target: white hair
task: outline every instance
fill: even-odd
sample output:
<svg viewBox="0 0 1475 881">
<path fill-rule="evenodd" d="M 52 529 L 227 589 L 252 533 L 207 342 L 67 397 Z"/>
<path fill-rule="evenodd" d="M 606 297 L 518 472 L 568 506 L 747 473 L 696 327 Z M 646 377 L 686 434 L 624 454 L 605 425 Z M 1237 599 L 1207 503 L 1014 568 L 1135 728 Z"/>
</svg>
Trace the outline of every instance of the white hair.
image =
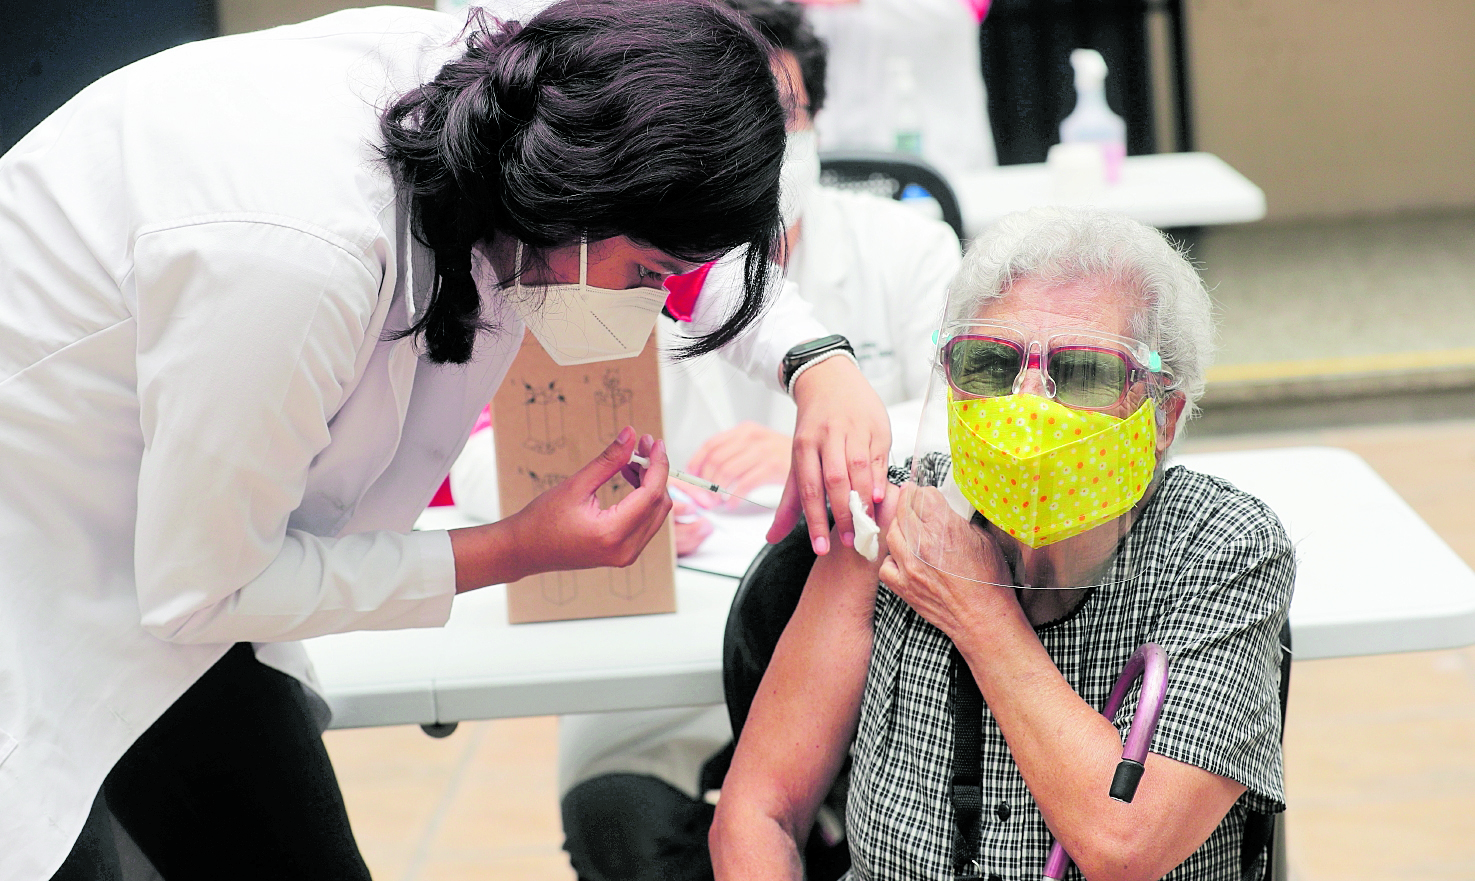
<svg viewBox="0 0 1475 881">
<path fill-rule="evenodd" d="M 1186 402 L 1181 419 L 1191 416 L 1205 387 L 1207 369 L 1213 355 L 1213 308 L 1202 281 L 1189 260 L 1159 231 L 1122 215 L 1091 208 L 1043 207 L 1007 215 L 972 243 L 949 287 L 947 322 L 971 319 L 982 306 L 1005 295 L 1014 284 L 1029 278 L 1050 285 L 1097 279 L 1138 298 L 1142 308 L 1136 309 L 1129 323 L 1131 336 L 1155 348 Z"/>
</svg>

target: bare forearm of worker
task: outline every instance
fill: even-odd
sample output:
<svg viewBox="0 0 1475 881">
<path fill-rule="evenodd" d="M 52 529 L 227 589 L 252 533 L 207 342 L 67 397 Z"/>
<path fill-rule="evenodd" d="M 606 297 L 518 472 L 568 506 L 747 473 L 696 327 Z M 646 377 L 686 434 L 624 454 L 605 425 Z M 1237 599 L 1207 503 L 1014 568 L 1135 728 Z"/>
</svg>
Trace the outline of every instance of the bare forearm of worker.
<svg viewBox="0 0 1475 881">
<path fill-rule="evenodd" d="M 844 357 L 832 357 L 808 368 L 795 382 L 795 400 L 798 412 L 792 451 L 792 464 L 776 516 L 766 538 L 775 542 L 789 533 L 801 514 L 806 518 L 813 548 L 820 555 L 828 553 L 826 498 L 843 547 L 853 545 L 854 531 L 849 506 L 849 492 L 856 491 L 867 508 L 885 495 L 887 462 L 891 444 L 890 419 L 883 402 L 853 361 Z"/>
<path fill-rule="evenodd" d="M 669 470 L 664 443 L 647 436 L 638 439 L 628 427 L 599 456 L 559 484 L 541 494 L 520 511 L 496 523 L 454 530 L 450 534 L 455 563 L 457 593 L 548 571 L 631 565 L 662 525 L 673 504 L 665 488 Z M 639 451 L 651 462 L 636 487 L 616 504 L 603 509 L 595 492 L 629 465 L 631 454 Z"/>
<path fill-rule="evenodd" d="M 856 728 L 872 642 L 872 622 L 876 583 L 876 566 L 847 548 L 817 559 L 797 607 L 779 641 L 750 710 L 723 787 L 710 837 L 714 868 L 718 880 L 803 878 L 799 855 L 819 805 L 839 769 Z"/>
<path fill-rule="evenodd" d="M 690 459 L 687 470 L 711 481 L 739 496 L 744 496 L 759 486 L 785 483 L 791 460 L 792 438 L 788 435 L 751 421 L 745 421 L 731 429 L 721 432 L 707 439 Z M 708 507 L 731 498 L 705 493 L 698 500 Z"/>
<path fill-rule="evenodd" d="M 1237 782 L 1150 752 L 1139 790 L 1131 803 L 1116 802 L 1106 794 L 1123 749 L 1120 734 L 1111 722 L 1080 698 L 1060 673 L 1022 615 L 985 613 L 954 637 L 1008 743 L 1013 758 L 1052 831 L 1088 879 L 1156 879 L 1178 865 L 1206 840 L 1246 788 Z"/>
</svg>

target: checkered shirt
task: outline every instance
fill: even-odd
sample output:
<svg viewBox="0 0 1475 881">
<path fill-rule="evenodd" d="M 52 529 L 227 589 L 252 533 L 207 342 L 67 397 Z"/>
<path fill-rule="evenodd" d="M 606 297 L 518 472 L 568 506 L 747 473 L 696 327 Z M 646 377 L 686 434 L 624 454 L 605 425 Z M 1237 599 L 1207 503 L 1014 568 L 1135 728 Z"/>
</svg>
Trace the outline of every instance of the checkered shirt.
<svg viewBox="0 0 1475 881">
<path fill-rule="evenodd" d="M 1123 546 L 1123 556 L 1144 555 L 1135 579 L 1096 587 L 1070 616 L 1037 628 L 1038 637 L 1067 681 L 1090 704 L 1100 709 L 1129 657 L 1145 642 L 1157 642 L 1170 662 L 1167 698 L 1151 751 L 1243 783 L 1248 788 L 1206 842 L 1166 878 L 1172 879 L 1240 879 L 1240 842 L 1248 811 L 1283 811 L 1279 695 L 1280 631 L 1286 619 L 1294 577 L 1293 549 L 1276 516 L 1261 502 L 1224 481 L 1179 467 L 1171 468 Z M 852 879 L 952 879 L 954 826 L 950 790 L 954 722 L 948 638 L 883 586 L 875 608 L 875 638 L 856 740 L 846 825 L 851 842 Z M 985 878 L 1040 879 L 1052 838 L 987 705 L 983 709 L 981 759 L 984 810 L 979 859 Z M 1134 687 L 1113 722 L 1125 736 L 1138 700 Z M 948 464 L 945 456 L 930 463 L 938 481 Z"/>
</svg>

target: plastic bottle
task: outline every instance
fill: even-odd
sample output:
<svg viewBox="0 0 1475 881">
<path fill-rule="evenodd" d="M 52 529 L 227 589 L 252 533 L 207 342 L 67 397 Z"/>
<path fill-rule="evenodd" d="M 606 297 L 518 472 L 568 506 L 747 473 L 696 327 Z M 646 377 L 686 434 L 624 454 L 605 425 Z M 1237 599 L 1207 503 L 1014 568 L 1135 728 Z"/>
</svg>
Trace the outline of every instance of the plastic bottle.
<svg viewBox="0 0 1475 881">
<path fill-rule="evenodd" d="M 944 219 L 941 203 L 924 188 L 914 183 L 906 186 L 901 193 L 899 199 L 900 203 L 926 217 L 940 221 Z"/>
<path fill-rule="evenodd" d="M 895 152 L 918 156 L 922 154 L 922 138 L 920 113 L 918 107 L 918 93 L 915 76 L 909 58 L 893 55 L 887 59 L 891 124 L 893 135 L 893 148 Z"/>
<path fill-rule="evenodd" d="M 1123 119 L 1111 111 L 1106 101 L 1104 85 L 1107 73 L 1106 63 L 1098 51 L 1091 49 L 1075 49 L 1069 57 L 1074 70 L 1074 80 L 1077 97 L 1075 107 L 1060 125 L 1061 144 L 1094 143 L 1099 145 L 1104 157 L 1107 183 L 1116 183 L 1120 178 L 1122 164 L 1126 154 L 1126 126 Z"/>
</svg>

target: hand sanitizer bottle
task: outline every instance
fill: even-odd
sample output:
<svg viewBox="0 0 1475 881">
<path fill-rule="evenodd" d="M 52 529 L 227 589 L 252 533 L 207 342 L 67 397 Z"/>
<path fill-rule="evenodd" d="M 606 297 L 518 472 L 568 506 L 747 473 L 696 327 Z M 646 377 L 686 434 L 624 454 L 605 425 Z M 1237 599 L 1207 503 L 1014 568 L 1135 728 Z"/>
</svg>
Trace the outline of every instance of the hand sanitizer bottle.
<svg viewBox="0 0 1475 881">
<path fill-rule="evenodd" d="M 1106 101 L 1104 85 L 1108 69 L 1100 53 L 1092 49 L 1075 49 L 1069 58 L 1074 69 L 1074 80 L 1077 97 L 1074 109 L 1060 124 L 1061 143 L 1097 143 L 1103 152 L 1107 183 L 1116 183 L 1120 178 L 1122 163 L 1126 154 L 1126 126 L 1123 119 L 1111 111 Z"/>
<path fill-rule="evenodd" d="M 890 103 L 890 119 L 893 135 L 893 151 L 920 157 L 922 153 L 922 137 L 916 80 L 909 58 L 893 55 L 887 59 L 888 87 Z"/>
</svg>

